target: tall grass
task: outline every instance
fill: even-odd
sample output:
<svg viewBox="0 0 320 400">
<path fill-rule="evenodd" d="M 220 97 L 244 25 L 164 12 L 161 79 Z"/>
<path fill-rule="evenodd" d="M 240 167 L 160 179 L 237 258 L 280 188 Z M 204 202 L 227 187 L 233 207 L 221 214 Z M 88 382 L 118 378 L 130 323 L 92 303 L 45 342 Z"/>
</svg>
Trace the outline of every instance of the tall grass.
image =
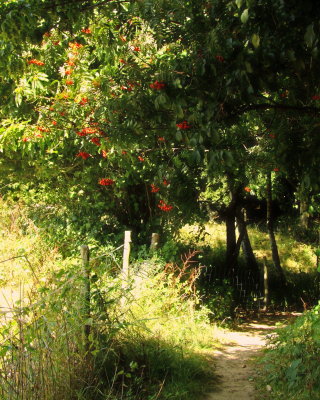
<svg viewBox="0 0 320 400">
<path fill-rule="evenodd" d="M 81 269 L 81 260 L 76 258 L 62 259 L 56 250 L 52 251 L 41 242 L 41 233 L 23 214 L 22 209 L 7 207 L 1 214 L 4 258 L 20 257 L 9 261 L 7 267 L 10 273 L 2 282 L 4 289 L 13 288 L 21 299 L 14 303 L 10 302 L 2 310 L 2 318 L 0 326 L 0 398 L 4 400 L 94 400 L 143 400 L 170 399 L 185 400 L 199 396 L 213 381 L 211 361 L 208 352 L 215 343 L 215 329 L 209 322 L 207 309 L 202 305 L 194 287 L 198 271 L 187 261 L 180 266 L 172 264 L 166 266 L 163 260 L 154 258 L 134 266 L 132 278 L 125 289 L 119 273 L 119 260 L 110 258 L 98 257 L 102 253 L 93 254 L 90 278 L 91 282 L 90 319 L 84 316 L 83 279 Z M 84 325 L 90 326 L 89 337 L 84 334 Z M 24 247 L 22 257 L 17 249 Z M 26 281 L 23 289 L 21 281 Z M 16 241 L 14 247 L 10 240 Z"/>
<path fill-rule="evenodd" d="M 42 289 L 41 297 L 34 305 L 14 310 L 11 320 L 1 328 L 0 362 L 1 366 L 0 383 L 1 398 L 10 400 L 37 399 L 49 400 L 58 399 L 133 399 L 158 398 L 187 399 L 202 391 L 201 382 L 209 376 L 209 362 L 202 350 L 214 346 L 214 329 L 209 325 L 207 309 L 196 309 L 198 300 L 195 294 L 190 294 L 183 282 L 172 275 L 167 275 L 162 272 L 144 278 L 143 286 L 134 284 L 123 293 L 120 279 L 104 273 L 95 278 L 97 284 L 92 285 L 91 318 L 85 321 L 81 313 L 81 288 L 83 281 L 71 266 L 51 277 L 50 285 Z M 83 328 L 84 324 L 90 324 L 89 353 L 86 349 Z M 119 301 L 126 295 L 126 302 Z"/>
</svg>

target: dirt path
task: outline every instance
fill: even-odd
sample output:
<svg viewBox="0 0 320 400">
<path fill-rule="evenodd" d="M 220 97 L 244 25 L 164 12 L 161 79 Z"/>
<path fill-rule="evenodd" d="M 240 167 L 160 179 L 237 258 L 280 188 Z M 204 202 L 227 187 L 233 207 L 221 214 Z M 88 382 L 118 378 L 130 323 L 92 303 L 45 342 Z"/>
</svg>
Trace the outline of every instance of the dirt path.
<svg viewBox="0 0 320 400">
<path fill-rule="evenodd" d="M 216 389 L 206 396 L 206 400 L 255 400 L 254 381 L 254 367 L 251 361 L 262 349 L 266 342 L 266 335 L 272 334 L 276 327 L 276 323 L 284 323 L 297 314 L 280 314 L 278 315 L 266 315 L 257 319 L 252 319 L 247 321 L 242 324 L 238 331 L 226 331 L 221 338 L 225 344 L 223 348 L 215 351 L 215 362 L 217 378 Z"/>
</svg>

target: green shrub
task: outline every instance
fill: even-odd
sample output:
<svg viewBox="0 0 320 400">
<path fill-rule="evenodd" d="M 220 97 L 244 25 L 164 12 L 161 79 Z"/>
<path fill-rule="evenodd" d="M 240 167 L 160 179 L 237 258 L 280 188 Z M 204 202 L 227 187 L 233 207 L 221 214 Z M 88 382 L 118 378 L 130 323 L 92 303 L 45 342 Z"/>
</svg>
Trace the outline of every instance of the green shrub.
<svg viewBox="0 0 320 400">
<path fill-rule="evenodd" d="M 320 400 L 320 366 L 319 362 L 320 358 L 320 302 L 313 310 L 296 319 L 293 323 L 284 328 L 278 330 L 276 335 L 270 340 L 269 347 L 262 360 L 262 377 L 259 382 L 260 386 L 270 385 L 272 389 L 268 398 L 279 400 L 285 399 L 296 400 Z"/>
</svg>

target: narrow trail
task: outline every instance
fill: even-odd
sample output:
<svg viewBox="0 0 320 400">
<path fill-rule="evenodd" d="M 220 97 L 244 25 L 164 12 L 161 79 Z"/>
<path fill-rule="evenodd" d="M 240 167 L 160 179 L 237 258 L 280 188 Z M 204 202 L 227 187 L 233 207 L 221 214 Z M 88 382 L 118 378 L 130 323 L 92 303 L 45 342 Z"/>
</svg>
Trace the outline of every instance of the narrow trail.
<svg viewBox="0 0 320 400">
<path fill-rule="evenodd" d="M 256 400 L 254 386 L 254 377 L 255 369 L 252 363 L 252 359 L 259 354 L 266 343 L 266 336 L 272 334 L 278 326 L 277 323 L 284 324 L 290 319 L 295 317 L 297 313 L 283 313 L 275 315 L 264 315 L 257 319 L 251 319 L 246 321 L 239 327 L 237 331 L 228 331 L 222 334 L 221 338 L 224 343 L 222 349 L 216 350 L 214 354 L 215 356 L 215 367 L 217 380 L 215 389 L 208 394 L 204 400 Z"/>
</svg>

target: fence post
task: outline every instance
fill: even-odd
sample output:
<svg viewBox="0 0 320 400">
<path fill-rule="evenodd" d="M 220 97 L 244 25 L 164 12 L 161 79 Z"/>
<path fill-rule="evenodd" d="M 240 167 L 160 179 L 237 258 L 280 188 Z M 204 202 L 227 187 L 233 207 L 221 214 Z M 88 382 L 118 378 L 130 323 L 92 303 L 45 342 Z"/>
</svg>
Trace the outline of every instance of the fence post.
<svg viewBox="0 0 320 400">
<path fill-rule="evenodd" d="M 124 290 L 127 288 L 129 280 L 129 261 L 131 245 L 131 231 L 125 231 L 124 242 L 123 258 L 122 273 L 122 289 Z M 123 295 L 121 303 L 123 307 L 125 303 L 125 299 L 124 295 Z"/>
<path fill-rule="evenodd" d="M 152 233 L 151 239 L 150 250 L 153 251 L 158 249 L 159 245 L 160 235 L 157 233 Z"/>
<path fill-rule="evenodd" d="M 84 318 L 87 322 L 90 317 L 90 275 L 89 260 L 90 256 L 89 251 L 89 247 L 86 245 L 82 245 L 81 248 L 82 266 L 83 270 L 84 286 L 84 299 L 83 310 Z M 89 344 L 90 324 L 86 322 L 84 325 L 84 337 L 85 347 L 86 351 L 89 351 Z"/>
</svg>

